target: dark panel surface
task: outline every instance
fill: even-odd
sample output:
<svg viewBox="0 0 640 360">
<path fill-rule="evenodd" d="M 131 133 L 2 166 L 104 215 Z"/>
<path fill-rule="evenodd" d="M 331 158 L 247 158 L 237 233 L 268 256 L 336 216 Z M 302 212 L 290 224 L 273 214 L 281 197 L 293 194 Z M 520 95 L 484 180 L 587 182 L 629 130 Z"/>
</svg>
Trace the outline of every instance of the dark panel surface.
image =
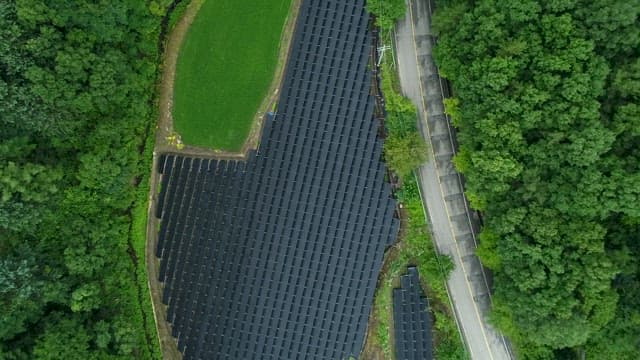
<svg viewBox="0 0 640 360">
<path fill-rule="evenodd" d="M 307 0 L 302 3 L 276 115 L 268 118 L 258 151 L 251 154 L 246 162 L 198 159 L 165 154 L 159 163 L 162 173 L 162 190 L 156 215 L 162 218 L 157 253 L 161 259 L 160 280 L 165 283 L 163 300 L 168 306 L 168 319 L 185 359 L 343 359 L 359 356 L 363 343 L 378 273 L 381 267 L 384 248 L 394 241 L 398 227 L 389 185 L 384 182 L 384 164 L 380 163 L 381 141 L 376 136 L 378 123 L 373 120 L 373 99 L 370 93 L 371 75 L 367 68 L 371 39 L 367 29 L 369 19 L 362 0 Z"/>
<path fill-rule="evenodd" d="M 394 328 L 396 355 L 397 360 L 433 360 L 432 337 L 431 329 L 432 327 L 432 319 L 428 308 L 429 306 L 428 301 L 423 295 L 422 289 L 420 285 L 418 272 L 415 267 L 409 267 L 406 275 L 401 276 L 401 288 L 393 289 L 393 306 Z"/>
</svg>

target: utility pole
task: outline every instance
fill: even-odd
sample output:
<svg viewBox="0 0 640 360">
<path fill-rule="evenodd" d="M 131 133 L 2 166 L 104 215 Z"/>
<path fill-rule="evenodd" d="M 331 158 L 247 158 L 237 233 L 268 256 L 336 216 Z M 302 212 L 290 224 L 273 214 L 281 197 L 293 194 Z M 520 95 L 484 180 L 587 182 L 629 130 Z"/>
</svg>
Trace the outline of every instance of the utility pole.
<svg viewBox="0 0 640 360">
<path fill-rule="evenodd" d="M 391 46 L 389 45 L 384 45 L 379 47 L 378 46 L 377 50 L 379 54 L 377 66 L 380 66 L 382 59 L 386 50 L 391 50 Z"/>
</svg>

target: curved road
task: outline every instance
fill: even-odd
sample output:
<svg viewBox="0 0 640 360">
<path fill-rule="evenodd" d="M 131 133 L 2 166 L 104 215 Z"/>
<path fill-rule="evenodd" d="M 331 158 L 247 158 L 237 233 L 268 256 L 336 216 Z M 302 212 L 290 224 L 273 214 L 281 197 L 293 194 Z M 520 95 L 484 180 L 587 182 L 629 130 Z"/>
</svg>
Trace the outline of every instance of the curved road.
<svg viewBox="0 0 640 360">
<path fill-rule="evenodd" d="M 435 38 L 430 34 L 431 12 L 429 0 L 407 0 L 408 6 L 407 15 L 396 25 L 396 53 L 403 92 L 417 107 L 419 115 L 419 127 L 424 137 L 431 146 L 430 161 L 419 169 L 419 175 L 423 201 L 427 208 L 436 246 L 440 252 L 451 256 L 455 266 L 447 284 L 457 321 L 472 359 L 485 360 L 513 359 L 505 338 L 487 323 L 491 302 L 489 279 L 475 254 L 476 242 L 476 233 L 480 230 L 476 214 L 470 210 L 463 192 L 463 181 L 451 162 L 456 148 L 455 135 L 444 112 L 443 99 L 446 91 L 431 54 Z"/>
</svg>

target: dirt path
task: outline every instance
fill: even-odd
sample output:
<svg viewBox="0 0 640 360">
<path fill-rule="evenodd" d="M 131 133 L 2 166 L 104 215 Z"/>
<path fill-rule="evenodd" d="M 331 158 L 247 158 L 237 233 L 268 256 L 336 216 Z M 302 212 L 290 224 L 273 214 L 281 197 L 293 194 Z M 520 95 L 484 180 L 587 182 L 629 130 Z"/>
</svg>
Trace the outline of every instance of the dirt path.
<svg viewBox="0 0 640 360">
<path fill-rule="evenodd" d="M 172 109 L 173 105 L 173 91 L 177 60 L 179 53 L 180 47 L 204 0 L 191 0 L 183 16 L 172 30 L 167 39 L 162 65 L 162 78 L 159 88 L 159 117 L 156 129 L 155 145 L 151 172 L 145 254 L 149 289 L 152 299 L 152 303 L 155 321 L 162 353 L 163 359 L 176 360 L 182 359 L 182 355 L 178 349 L 176 341 L 171 332 L 171 325 L 166 321 L 167 307 L 162 301 L 163 284 L 158 281 L 160 260 L 155 256 L 158 238 L 158 232 L 160 220 L 155 217 L 159 185 L 161 178 L 157 170 L 158 155 L 162 153 L 171 153 L 209 158 L 244 160 L 250 149 L 256 149 L 259 144 L 262 128 L 264 115 L 277 101 L 289 52 L 296 21 L 302 0 L 293 0 L 281 36 L 278 62 L 270 88 L 254 117 L 254 124 L 240 153 L 234 153 L 182 145 L 179 136 L 173 129 Z"/>
<path fill-rule="evenodd" d="M 162 66 L 163 73 L 160 86 L 159 107 L 159 117 L 156 131 L 155 152 L 175 151 L 179 151 L 177 139 L 173 129 L 172 109 L 173 107 L 173 92 L 177 61 L 181 45 L 200 8 L 205 0 L 192 0 L 187 7 L 183 16 L 171 31 L 167 40 Z"/>
<path fill-rule="evenodd" d="M 172 114 L 173 104 L 173 93 L 177 61 L 181 45 L 200 8 L 205 0 L 192 0 L 183 16 L 172 31 L 168 38 L 163 66 L 163 75 L 160 87 L 160 116 L 156 133 L 155 151 L 159 153 L 172 153 L 209 158 L 226 159 L 245 159 L 249 151 L 258 147 L 263 125 L 264 116 L 276 103 L 282 83 L 296 21 L 302 0 L 292 0 L 281 36 L 278 59 L 273 79 L 268 90 L 255 115 L 251 129 L 240 152 L 234 152 L 191 146 L 183 144 L 178 133 L 174 130 Z"/>
</svg>

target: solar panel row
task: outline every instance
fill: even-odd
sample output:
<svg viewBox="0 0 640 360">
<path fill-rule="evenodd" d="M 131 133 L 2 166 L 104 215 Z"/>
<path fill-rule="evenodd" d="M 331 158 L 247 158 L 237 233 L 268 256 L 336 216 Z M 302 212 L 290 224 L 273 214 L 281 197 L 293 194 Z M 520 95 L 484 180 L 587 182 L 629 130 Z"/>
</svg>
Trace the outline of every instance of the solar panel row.
<svg viewBox="0 0 640 360">
<path fill-rule="evenodd" d="M 406 275 L 401 276 L 401 288 L 393 289 L 393 308 L 396 357 L 399 360 L 428 360 L 433 359 L 432 338 L 431 328 L 432 326 L 432 319 L 428 309 L 429 306 L 428 301 L 423 295 L 419 280 L 418 270 L 414 267 L 409 267 Z"/>
<path fill-rule="evenodd" d="M 267 117 L 259 150 L 251 152 L 246 162 L 202 159 L 166 154 L 158 162 L 162 183 L 156 215 L 162 219 L 156 255 L 161 258 L 160 281 L 164 282 L 163 300 L 168 306 L 168 319 L 185 359 L 341 359 L 359 355 L 364 340 L 368 317 L 385 247 L 395 241 L 398 225 L 389 185 L 384 182 L 384 165 L 381 161 L 382 142 L 377 137 L 377 123 L 373 119 L 373 100 L 370 94 L 371 76 L 367 70 L 371 39 L 363 0 L 305 0 L 302 4 L 276 116 Z"/>
</svg>

